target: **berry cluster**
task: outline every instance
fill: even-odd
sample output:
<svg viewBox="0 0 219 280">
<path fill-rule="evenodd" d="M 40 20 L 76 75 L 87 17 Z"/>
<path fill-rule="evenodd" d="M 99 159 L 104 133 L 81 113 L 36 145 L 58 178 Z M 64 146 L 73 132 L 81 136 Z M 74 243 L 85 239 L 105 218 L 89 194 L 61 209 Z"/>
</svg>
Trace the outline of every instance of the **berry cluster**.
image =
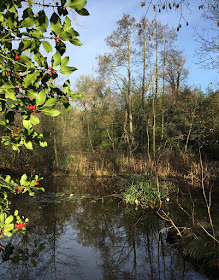
<svg viewBox="0 0 219 280">
<path fill-rule="evenodd" d="M 17 130 L 16 132 L 12 132 L 11 135 L 14 136 L 14 135 L 19 133 Z"/>
<path fill-rule="evenodd" d="M 55 75 L 56 73 L 56 71 L 51 69 L 53 68 L 52 67 L 48 67 L 48 70 L 50 70 L 50 72 L 48 72 L 49 76 Z"/>
<path fill-rule="evenodd" d="M 27 111 L 33 113 L 31 114 L 36 114 L 35 106 L 31 105 L 27 105 L 27 107 L 31 110 Z"/>
<path fill-rule="evenodd" d="M 19 222 L 21 223 L 16 224 L 15 229 L 21 229 L 25 227 L 26 225 L 26 223 L 25 223 Z"/>
</svg>

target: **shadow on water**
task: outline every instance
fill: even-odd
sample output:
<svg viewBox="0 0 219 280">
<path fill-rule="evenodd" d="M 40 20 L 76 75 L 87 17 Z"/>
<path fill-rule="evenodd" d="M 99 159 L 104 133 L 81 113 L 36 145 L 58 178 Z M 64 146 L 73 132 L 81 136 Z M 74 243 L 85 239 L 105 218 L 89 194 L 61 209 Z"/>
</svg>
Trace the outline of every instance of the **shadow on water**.
<svg viewBox="0 0 219 280">
<path fill-rule="evenodd" d="M 111 193 L 115 183 L 114 179 L 95 179 L 64 177 L 50 177 L 45 184 L 46 193 L 39 194 L 36 199 L 25 196 L 19 196 L 17 200 L 13 202 L 14 207 L 19 209 L 30 220 L 27 239 L 23 240 L 22 236 L 14 236 L 11 242 L 15 245 L 19 246 L 22 250 L 26 249 L 34 261 L 27 260 L 14 264 L 10 262 L 4 262 L 0 263 L 1 275 L 0 280 L 20 279 L 25 280 L 49 280 L 96 280 L 100 279 L 107 280 L 115 280 L 119 279 L 130 280 L 136 279 L 163 280 L 198 280 L 209 279 L 195 271 L 193 267 L 179 255 L 177 251 L 166 243 L 166 234 L 158 234 L 164 225 L 162 221 L 150 211 L 143 211 L 127 208 L 117 199 L 111 196 L 102 200 L 94 200 L 89 194 L 100 196 L 104 194 Z M 45 248 L 41 251 L 37 250 L 42 243 Z"/>
</svg>

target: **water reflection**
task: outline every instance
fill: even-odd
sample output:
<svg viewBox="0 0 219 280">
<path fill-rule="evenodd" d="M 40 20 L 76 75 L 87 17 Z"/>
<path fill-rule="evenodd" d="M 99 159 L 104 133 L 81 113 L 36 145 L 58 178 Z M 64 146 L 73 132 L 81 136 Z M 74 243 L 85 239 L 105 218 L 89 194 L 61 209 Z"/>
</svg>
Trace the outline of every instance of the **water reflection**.
<svg viewBox="0 0 219 280">
<path fill-rule="evenodd" d="M 28 248 L 29 252 L 33 251 L 37 244 L 45 244 L 45 249 L 38 253 L 34 258 L 38 262 L 37 268 L 33 266 L 30 261 L 13 264 L 9 262 L 1 263 L 1 279 L 23 279 L 46 280 L 50 279 L 65 280 L 95 280 L 102 279 L 106 280 L 131 279 L 169 280 L 173 279 L 198 280 L 207 279 L 192 268 L 190 264 L 183 260 L 174 249 L 166 244 L 165 235 L 161 235 L 158 241 L 158 234 L 163 226 L 163 222 L 151 212 L 143 212 L 125 208 L 123 204 L 111 197 L 96 201 L 85 196 L 81 199 L 75 199 L 77 193 L 81 195 L 87 192 L 100 195 L 112 192 L 111 188 L 115 182 L 107 180 L 94 180 L 74 178 L 50 178 L 45 187 L 48 191 L 44 194 L 40 194 L 38 198 L 30 200 L 25 196 L 15 202 L 13 207 L 21 209 L 23 214 L 30 218 L 30 229 L 28 233 L 28 240 L 23 240 L 22 237 L 14 238 L 13 242 L 24 248 Z"/>
</svg>

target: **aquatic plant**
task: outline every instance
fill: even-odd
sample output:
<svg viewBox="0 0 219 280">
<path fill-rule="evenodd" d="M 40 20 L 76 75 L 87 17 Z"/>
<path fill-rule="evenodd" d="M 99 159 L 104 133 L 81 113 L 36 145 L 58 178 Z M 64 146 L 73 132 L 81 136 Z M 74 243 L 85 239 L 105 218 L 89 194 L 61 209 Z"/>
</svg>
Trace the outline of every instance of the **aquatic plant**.
<svg viewBox="0 0 219 280">
<path fill-rule="evenodd" d="M 146 208 L 158 208 L 163 201 L 169 201 L 168 193 L 168 187 L 164 185 L 161 187 L 156 184 L 155 180 L 152 179 L 147 176 L 137 176 L 133 178 L 132 178 L 131 182 L 127 184 L 126 188 L 123 194 L 123 199 L 126 204 L 136 205 L 136 207 L 141 206 L 139 207 Z"/>
</svg>

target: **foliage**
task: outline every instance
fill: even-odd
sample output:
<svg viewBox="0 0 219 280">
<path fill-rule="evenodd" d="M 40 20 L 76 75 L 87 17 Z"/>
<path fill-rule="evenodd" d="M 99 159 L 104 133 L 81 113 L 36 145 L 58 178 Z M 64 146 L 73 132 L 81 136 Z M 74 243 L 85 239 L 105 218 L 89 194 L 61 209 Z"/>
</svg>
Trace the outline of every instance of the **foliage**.
<svg viewBox="0 0 219 280">
<path fill-rule="evenodd" d="M 169 201 L 168 194 L 168 189 L 165 185 L 160 188 L 157 187 L 155 181 L 154 182 L 147 176 L 138 176 L 134 178 L 133 178 L 130 183 L 129 182 L 123 194 L 123 198 L 126 204 L 129 204 L 134 205 L 137 207 L 139 206 L 143 208 L 158 208 L 163 201 Z"/>
<path fill-rule="evenodd" d="M 54 80 L 58 78 L 59 74 L 68 75 L 75 71 L 76 68 L 68 65 L 69 57 L 65 56 L 68 41 L 71 45 L 80 46 L 82 43 L 78 40 L 79 33 L 72 26 L 70 18 L 68 16 L 70 11 L 73 10 L 81 15 L 89 15 L 88 11 L 84 7 L 86 4 L 87 0 L 61 0 L 60 2 L 48 3 L 44 1 L 20 0 L 13 1 L 3 0 L 0 5 L 0 30 L 1 34 L 0 41 L 0 112 L 1 116 L 0 123 L 2 132 L 1 143 L 4 146 L 11 146 L 13 150 L 19 152 L 22 146 L 30 150 L 36 145 L 43 147 L 48 146 L 45 138 L 46 134 L 38 133 L 35 127 L 41 122 L 39 116 L 42 114 L 53 117 L 57 116 L 61 113 L 54 106 L 60 102 L 65 108 L 69 107 L 71 98 L 76 99 L 81 96 L 72 95 L 69 80 L 65 81 L 61 88 L 54 86 Z M 10 208 L 8 193 L 17 194 L 28 192 L 30 196 L 34 195 L 36 190 L 45 190 L 37 186 L 42 178 L 37 175 L 33 178 L 28 180 L 27 174 L 23 174 L 19 181 L 14 181 L 8 174 L 6 177 L 0 176 L 1 201 L 0 227 L 2 235 L 10 236 L 14 233 L 25 230 L 28 219 L 23 222 L 24 217 L 19 218 L 17 209 L 13 215 L 8 215 Z M 15 118 L 21 119 L 21 125 L 16 125 Z M 14 218 L 17 224 L 14 226 Z"/>
<path fill-rule="evenodd" d="M 184 233 L 183 238 L 179 241 L 179 245 L 182 246 L 183 250 L 183 254 L 188 257 L 192 260 L 202 264 L 202 269 L 205 270 L 213 269 L 214 270 L 219 270 L 218 256 L 219 254 L 219 247 L 217 243 L 213 241 L 213 239 L 208 237 L 200 228 L 193 228 L 193 229 Z M 211 271 L 206 271 L 209 272 Z"/>
</svg>

